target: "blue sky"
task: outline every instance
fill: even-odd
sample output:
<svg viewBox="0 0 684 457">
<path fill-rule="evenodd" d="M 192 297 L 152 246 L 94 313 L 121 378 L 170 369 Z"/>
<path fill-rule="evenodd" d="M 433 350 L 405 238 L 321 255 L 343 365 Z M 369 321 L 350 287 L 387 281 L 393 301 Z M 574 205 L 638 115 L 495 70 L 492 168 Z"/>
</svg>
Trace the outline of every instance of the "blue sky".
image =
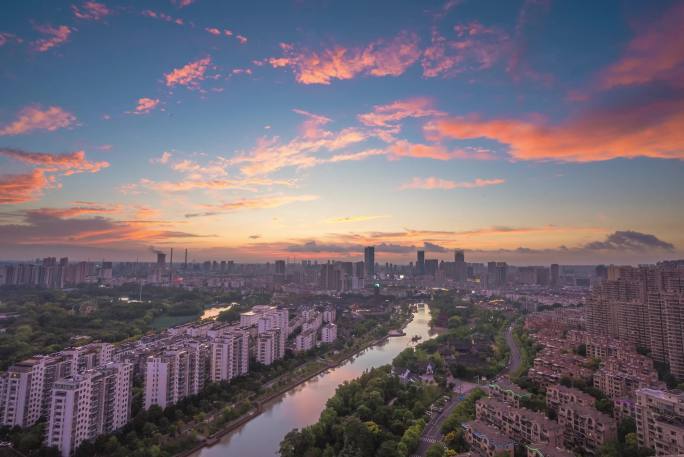
<svg viewBox="0 0 684 457">
<path fill-rule="evenodd" d="M 280 258 L 357 258 L 363 245 L 376 243 L 388 261 L 408 261 L 425 242 L 439 246 L 428 255 L 448 259 L 453 248 L 467 249 L 472 260 L 506 260 L 518 263 L 648 262 L 681 255 L 684 166 L 684 91 L 683 2 L 568 2 L 551 0 L 414 2 L 230 2 L 208 1 L 103 2 L 8 2 L 0 16 L 0 254 L 21 259 L 38 255 L 105 256 L 118 260 L 149 254 L 149 247 L 190 247 L 198 259 L 219 256 L 247 261 Z"/>
</svg>

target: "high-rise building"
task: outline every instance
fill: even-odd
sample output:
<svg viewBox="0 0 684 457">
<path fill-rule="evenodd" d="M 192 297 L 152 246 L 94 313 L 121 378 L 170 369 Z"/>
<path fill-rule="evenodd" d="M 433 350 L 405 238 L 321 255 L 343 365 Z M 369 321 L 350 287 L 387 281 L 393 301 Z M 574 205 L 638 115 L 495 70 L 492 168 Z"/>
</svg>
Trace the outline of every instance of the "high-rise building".
<svg viewBox="0 0 684 457">
<path fill-rule="evenodd" d="M 63 457 L 69 457 L 79 445 L 100 435 L 112 432 L 121 428 L 129 421 L 131 410 L 132 365 L 128 363 L 111 363 L 101 367 L 57 381 L 52 389 L 50 411 L 45 443 L 47 447 L 56 447 Z"/>
<path fill-rule="evenodd" d="M 158 405 L 163 409 L 190 395 L 196 394 L 204 387 L 204 382 L 208 376 L 209 362 L 207 356 L 208 350 L 200 345 L 185 344 L 180 347 L 167 350 L 160 354 L 148 357 L 146 365 L 145 380 L 144 407 L 148 409 L 153 405 Z"/>
<path fill-rule="evenodd" d="M 369 246 L 364 249 L 364 268 L 365 266 L 364 277 L 369 281 L 373 279 L 375 275 L 375 246 Z"/>
<path fill-rule="evenodd" d="M 421 276 L 426 274 L 425 267 L 425 251 L 421 250 L 417 250 L 417 256 L 416 267 L 417 275 Z"/>
<path fill-rule="evenodd" d="M 235 329 L 217 336 L 211 340 L 210 347 L 211 354 L 210 357 L 210 378 L 211 382 L 228 381 L 239 376 L 247 374 L 249 367 L 249 347 L 248 349 L 249 333 Z"/>
<path fill-rule="evenodd" d="M 465 254 L 463 250 L 455 250 L 454 255 L 454 279 L 459 282 L 464 283 L 467 279 L 467 265 L 465 261 Z"/>
<path fill-rule="evenodd" d="M 166 254 L 161 252 L 157 252 L 157 267 L 161 269 L 164 269 L 166 266 Z"/>
<path fill-rule="evenodd" d="M 275 273 L 278 275 L 282 275 L 284 276 L 286 272 L 286 265 L 285 260 L 276 260 L 275 263 Z"/>
<path fill-rule="evenodd" d="M 636 391 L 636 417 L 637 435 L 639 447 L 654 449 L 657 455 L 679 455 L 684 454 L 684 413 L 684 395 L 680 392 L 673 392 L 644 388 Z"/>
<path fill-rule="evenodd" d="M 550 269 L 550 285 L 555 288 L 560 286 L 560 268 L 558 264 L 551 264 Z"/>
<path fill-rule="evenodd" d="M 337 338 L 337 326 L 332 323 L 328 323 L 322 327 L 321 332 L 321 341 L 324 343 L 333 343 Z"/>
</svg>

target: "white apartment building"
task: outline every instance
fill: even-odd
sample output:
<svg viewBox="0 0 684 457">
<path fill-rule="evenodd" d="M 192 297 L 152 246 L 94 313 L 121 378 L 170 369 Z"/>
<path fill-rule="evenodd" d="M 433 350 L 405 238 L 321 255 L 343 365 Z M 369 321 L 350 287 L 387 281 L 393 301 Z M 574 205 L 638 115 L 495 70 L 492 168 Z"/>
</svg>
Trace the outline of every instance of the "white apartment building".
<svg viewBox="0 0 684 457">
<path fill-rule="evenodd" d="M 148 357 L 146 364 L 145 383 L 144 408 L 148 409 L 155 404 L 163 409 L 190 395 L 197 394 L 204 386 L 204 382 L 208 376 L 208 347 L 203 345 L 185 343 L 181 347 L 165 351 L 161 354 Z"/>
<path fill-rule="evenodd" d="M 337 326 L 333 323 L 328 323 L 322 327 L 321 334 L 321 343 L 333 343 L 337 338 Z"/>
<path fill-rule="evenodd" d="M 317 337 L 317 332 L 313 330 L 309 330 L 301 333 L 295 337 L 295 351 L 300 352 L 307 351 L 312 349 L 316 347 Z"/>
<path fill-rule="evenodd" d="M 283 339 L 281 329 L 272 329 L 258 335 L 256 343 L 256 358 L 258 362 L 266 365 L 270 365 L 275 361 L 284 357 L 285 348 L 282 342 Z"/>
<path fill-rule="evenodd" d="M 334 323 L 336 319 L 336 312 L 335 308 L 326 308 L 323 312 L 323 321 L 326 323 Z"/>
<path fill-rule="evenodd" d="M 68 457 L 84 441 L 93 439 L 99 435 L 112 432 L 124 426 L 130 418 L 132 375 L 132 365 L 127 363 L 112 363 L 55 382 L 52 391 L 49 421 L 45 441 L 46 446 L 57 448 L 63 457 Z"/>
<path fill-rule="evenodd" d="M 3 376 L 3 380 L 0 384 L 0 421 L 1 425 L 28 427 L 35 424 L 41 415 L 44 395 L 45 367 L 49 357 L 43 356 L 36 356 L 11 366 Z"/>
<path fill-rule="evenodd" d="M 233 331 L 216 337 L 211 340 L 210 347 L 210 378 L 211 382 L 227 381 L 242 375 L 247 374 L 249 367 L 249 349 L 248 345 L 249 337 L 249 333 L 242 331 Z"/>
</svg>

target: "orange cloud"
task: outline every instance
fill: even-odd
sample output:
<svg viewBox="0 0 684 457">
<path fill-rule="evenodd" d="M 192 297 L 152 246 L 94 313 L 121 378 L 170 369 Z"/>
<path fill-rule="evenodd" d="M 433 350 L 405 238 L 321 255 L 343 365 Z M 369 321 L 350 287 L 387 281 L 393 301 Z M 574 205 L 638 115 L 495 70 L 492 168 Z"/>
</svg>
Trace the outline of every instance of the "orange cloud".
<svg viewBox="0 0 684 457">
<path fill-rule="evenodd" d="M 392 217 L 389 215 L 360 215 L 356 216 L 351 216 L 330 218 L 323 221 L 327 224 L 354 223 L 359 222 L 363 222 L 371 220 L 382 219 Z"/>
<path fill-rule="evenodd" d="M 363 74 L 380 77 L 385 76 L 397 76 L 403 74 L 420 56 L 417 34 L 403 32 L 390 40 L 377 40 L 364 47 L 352 48 L 346 48 L 339 46 L 317 52 L 304 50 L 296 50 L 292 45 L 281 43 L 283 57 L 267 59 L 274 68 L 287 67 L 292 68 L 299 83 L 306 84 L 329 84 L 333 79 L 343 80 L 350 79 L 358 75 Z"/>
<path fill-rule="evenodd" d="M 191 88 L 197 88 L 200 81 L 204 80 L 206 71 L 211 63 L 211 57 L 206 57 L 190 63 L 165 75 L 166 85 L 170 87 L 181 85 Z"/>
<path fill-rule="evenodd" d="M 320 115 L 315 114 L 299 109 L 293 109 L 294 112 L 307 118 L 301 125 L 300 130 L 303 136 L 311 139 L 320 137 L 325 135 L 326 132 L 321 130 L 321 127 L 331 122 L 331 119 Z"/>
<path fill-rule="evenodd" d="M 57 154 L 29 152 L 16 149 L 0 148 L 0 156 L 2 156 L 36 166 L 46 172 L 59 172 L 65 175 L 70 175 L 85 172 L 95 173 L 100 171 L 101 169 L 109 167 L 109 163 L 105 161 L 95 162 L 91 162 L 86 159 L 84 151 L 78 151 L 68 154 Z"/>
<path fill-rule="evenodd" d="M 170 152 L 164 151 L 160 157 L 150 159 L 150 163 L 166 164 L 169 163 L 170 159 L 171 159 L 172 155 Z"/>
<path fill-rule="evenodd" d="M 111 12 L 107 6 L 101 3 L 94 1 L 85 1 L 80 8 L 75 5 L 72 5 L 71 8 L 76 18 L 84 20 L 93 20 L 98 21 L 110 14 Z"/>
<path fill-rule="evenodd" d="M 17 135 L 31 132 L 35 130 L 41 130 L 54 131 L 61 128 L 68 128 L 76 123 L 76 117 L 72 114 L 56 106 L 52 106 L 45 109 L 38 105 L 32 105 L 24 108 L 18 113 L 18 117 L 15 121 L 0 128 L 0 136 Z"/>
<path fill-rule="evenodd" d="M 41 191 L 49 185 L 49 181 L 46 177 L 44 172 L 39 169 L 35 169 L 31 173 L 12 175 L 0 175 L 0 204 L 15 204 L 22 203 L 34 200 L 39 195 Z"/>
<path fill-rule="evenodd" d="M 45 52 L 52 48 L 57 46 L 67 41 L 72 31 L 72 29 L 67 26 L 63 25 L 57 27 L 53 27 L 48 25 L 36 26 L 35 29 L 41 33 L 49 37 L 37 40 L 32 43 L 34 50 L 41 52 Z"/>
<path fill-rule="evenodd" d="M 266 196 L 247 199 L 241 199 L 217 205 L 203 205 L 203 207 L 211 211 L 200 213 L 186 214 L 187 218 L 202 216 L 209 216 L 229 212 L 253 209 L 269 209 L 278 207 L 297 202 L 306 202 L 319 199 L 319 196 L 313 195 L 277 195 L 273 196 Z"/>
<path fill-rule="evenodd" d="M 451 150 L 439 144 L 431 145 L 419 144 L 411 143 L 405 140 L 399 140 L 389 146 L 388 151 L 390 156 L 396 158 L 401 157 L 424 158 L 439 160 L 466 159 L 483 160 L 492 160 L 495 158 L 490 151 L 480 148 L 471 148 L 455 149 Z"/>
<path fill-rule="evenodd" d="M 684 86 L 684 39 L 682 39 L 682 29 L 684 22 L 684 3 L 678 2 L 657 21 L 641 30 L 637 35 L 628 45 L 623 57 L 605 70 L 601 76 L 601 84 L 603 88 L 609 88 L 642 84 L 658 80 L 665 80 L 680 86 Z"/>
<path fill-rule="evenodd" d="M 122 205 L 100 205 L 90 202 L 80 202 L 84 205 L 65 208 L 41 208 L 29 210 L 25 213 L 37 216 L 44 216 L 62 218 L 70 218 L 84 215 L 99 214 L 112 214 L 121 212 L 122 208 Z"/>
<path fill-rule="evenodd" d="M 399 188 L 404 189 L 469 189 L 499 185 L 505 183 L 505 179 L 484 179 L 478 178 L 473 181 L 459 182 L 432 177 L 424 178 L 414 177 L 409 183 L 405 183 Z"/>
<path fill-rule="evenodd" d="M 519 160 L 554 160 L 570 162 L 586 162 L 606 160 L 622 157 L 646 157 L 684 160 L 684 99 L 675 99 L 659 100 L 611 109 L 588 111 L 577 117 L 555 125 L 542 121 L 529 121 L 514 119 L 501 119 L 483 120 L 474 116 L 434 120 L 425 126 L 425 133 L 432 139 L 449 138 L 466 139 L 489 138 L 508 145 L 511 156 Z"/>
<path fill-rule="evenodd" d="M 160 103 L 159 99 L 140 98 L 134 112 L 136 114 L 147 114 L 156 107 Z"/>
</svg>

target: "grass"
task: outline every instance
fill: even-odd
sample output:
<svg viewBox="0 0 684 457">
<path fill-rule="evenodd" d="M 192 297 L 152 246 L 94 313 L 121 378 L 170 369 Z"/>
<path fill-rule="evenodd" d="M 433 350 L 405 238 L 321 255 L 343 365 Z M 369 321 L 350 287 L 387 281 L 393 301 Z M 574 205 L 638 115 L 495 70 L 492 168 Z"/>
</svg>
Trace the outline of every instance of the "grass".
<svg viewBox="0 0 684 457">
<path fill-rule="evenodd" d="M 196 320 L 200 317 L 197 315 L 175 316 L 162 315 L 155 318 L 149 325 L 156 330 L 162 330 L 171 327 L 179 325 Z"/>
</svg>

